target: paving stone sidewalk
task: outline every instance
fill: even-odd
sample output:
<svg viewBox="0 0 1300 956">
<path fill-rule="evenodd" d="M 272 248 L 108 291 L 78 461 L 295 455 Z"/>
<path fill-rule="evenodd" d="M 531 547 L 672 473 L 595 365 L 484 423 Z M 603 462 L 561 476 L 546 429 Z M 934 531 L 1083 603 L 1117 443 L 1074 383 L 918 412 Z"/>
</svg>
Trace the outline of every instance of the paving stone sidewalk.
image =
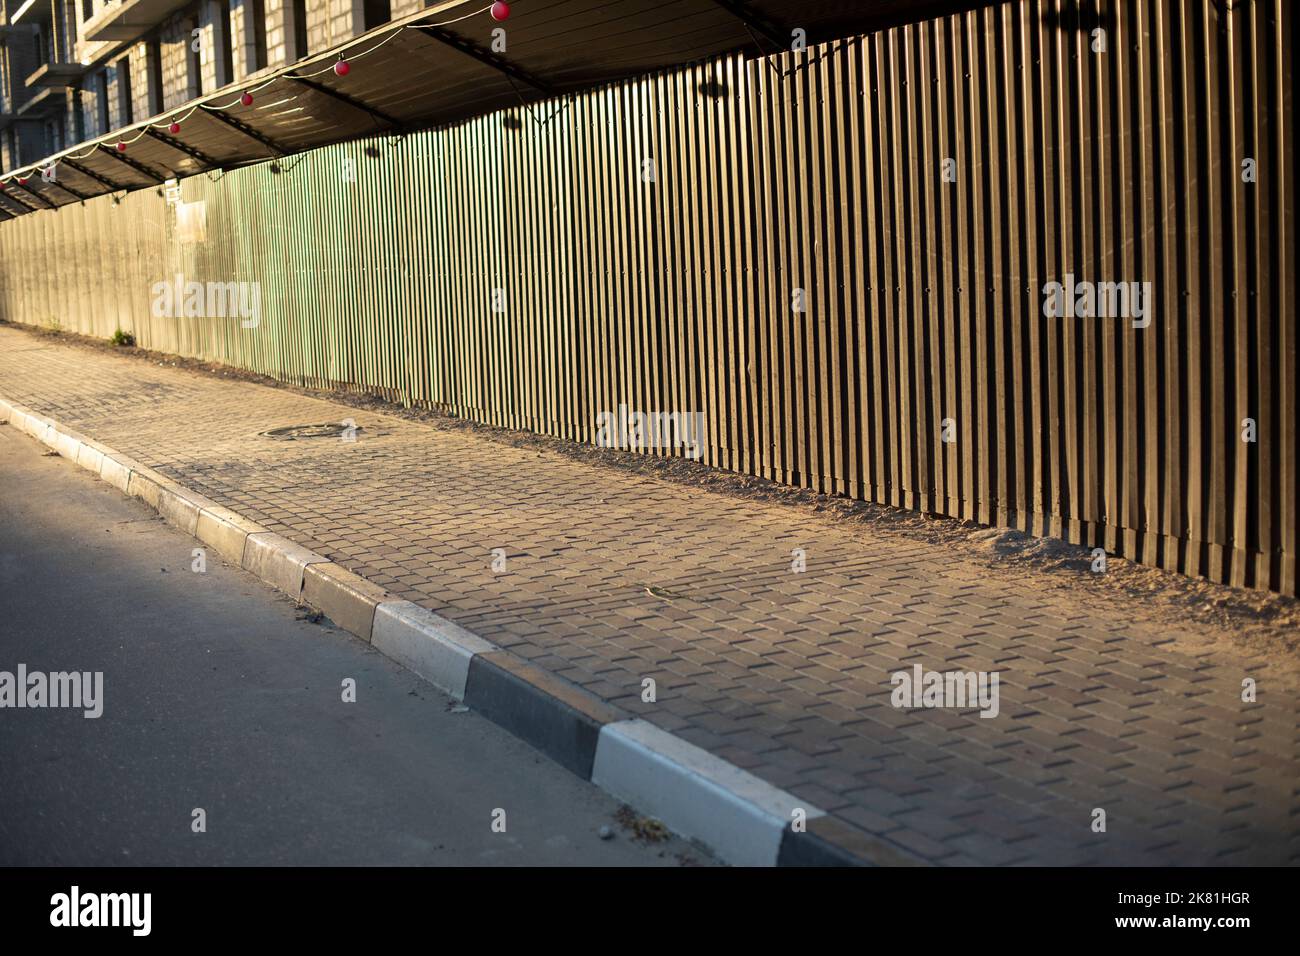
<svg viewBox="0 0 1300 956">
<path fill-rule="evenodd" d="M 942 864 L 1285 864 L 1300 861 L 1300 697 L 1294 682 L 1228 650 L 1191 651 L 1136 623 L 1120 601 L 1101 607 L 1081 596 L 1045 592 L 1030 572 L 1021 579 L 988 576 L 940 546 L 844 530 L 783 507 L 668 483 L 252 383 L 217 378 L 72 346 L 0 326 L 0 395 L 47 414 L 610 701 L 929 861 Z M 1001 712 L 986 720 L 975 710 L 896 709 L 889 675 L 916 665 L 932 670 L 998 671 Z M 361 427 L 357 441 L 268 439 L 267 430 L 349 418 Z M 1249 675 L 1259 682 L 1259 703 L 1241 703 L 1241 681 Z M 794 548 L 807 550 L 807 572 L 790 570 Z M 642 703 L 642 680 L 657 682 L 657 703 Z M 493 548 L 506 552 L 506 573 L 493 572 Z M 1106 810 L 1106 833 L 1091 829 L 1095 808 Z"/>
</svg>

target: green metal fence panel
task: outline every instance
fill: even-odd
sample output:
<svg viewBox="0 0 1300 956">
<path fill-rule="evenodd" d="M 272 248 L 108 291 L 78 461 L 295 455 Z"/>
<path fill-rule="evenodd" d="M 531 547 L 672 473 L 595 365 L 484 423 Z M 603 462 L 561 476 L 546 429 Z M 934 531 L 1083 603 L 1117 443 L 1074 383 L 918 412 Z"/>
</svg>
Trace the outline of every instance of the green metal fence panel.
<svg viewBox="0 0 1300 956">
<path fill-rule="evenodd" d="M 185 179 L 176 205 L 163 188 L 98 199 L 0 224 L 0 308 L 5 319 L 108 337 L 120 326 L 147 348 L 223 362 L 303 385 L 350 387 L 497 425 L 591 443 L 638 412 L 703 415 L 702 462 L 824 491 L 1047 534 L 1232 584 L 1295 592 L 1297 406 L 1291 8 L 1286 2 L 1108 2 L 1086 19 L 1073 3 L 1023 1 L 959 13 L 767 58 L 729 57 L 419 134 L 332 145 L 280 161 Z M 238 315 L 153 314 L 158 283 L 257 283 L 258 324 Z M 668 429 L 648 440 L 651 452 L 689 454 Z"/>
</svg>

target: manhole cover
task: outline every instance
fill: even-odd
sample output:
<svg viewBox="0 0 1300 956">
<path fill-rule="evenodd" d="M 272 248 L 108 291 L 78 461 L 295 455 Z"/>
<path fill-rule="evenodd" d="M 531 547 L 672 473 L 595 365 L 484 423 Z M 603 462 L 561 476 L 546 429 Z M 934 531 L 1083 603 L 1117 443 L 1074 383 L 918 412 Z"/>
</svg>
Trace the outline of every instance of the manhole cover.
<svg viewBox="0 0 1300 956">
<path fill-rule="evenodd" d="M 352 439 L 363 430 L 349 421 L 347 422 L 285 426 L 260 433 L 261 436 L 279 440 L 315 439 L 319 438 Z"/>
</svg>

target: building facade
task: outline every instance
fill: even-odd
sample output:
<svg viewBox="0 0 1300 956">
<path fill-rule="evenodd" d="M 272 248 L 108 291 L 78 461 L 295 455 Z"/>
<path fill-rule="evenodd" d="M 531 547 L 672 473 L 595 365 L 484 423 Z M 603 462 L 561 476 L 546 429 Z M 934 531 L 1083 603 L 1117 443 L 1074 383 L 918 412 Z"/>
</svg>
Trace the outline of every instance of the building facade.
<svg viewBox="0 0 1300 956">
<path fill-rule="evenodd" d="M 199 96 L 283 66 L 429 5 L 428 0 L 0 0 L 0 161 L 6 169 L 32 162 L 79 142 L 143 120 Z"/>
</svg>

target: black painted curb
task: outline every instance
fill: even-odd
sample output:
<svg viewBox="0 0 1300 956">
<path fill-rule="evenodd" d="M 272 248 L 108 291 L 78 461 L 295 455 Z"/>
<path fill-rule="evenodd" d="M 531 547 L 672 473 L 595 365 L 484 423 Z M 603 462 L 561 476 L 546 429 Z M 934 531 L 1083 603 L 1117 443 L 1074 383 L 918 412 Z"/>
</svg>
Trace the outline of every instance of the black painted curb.
<svg viewBox="0 0 1300 956">
<path fill-rule="evenodd" d="M 464 703 L 585 780 L 590 782 L 603 726 L 631 719 L 633 715 L 505 650 L 471 651 L 463 694 Z M 907 851 L 828 815 L 811 818 L 806 831 L 796 833 L 788 823 L 781 835 L 776 859 L 764 865 L 791 866 L 878 866 L 927 865 Z M 122 474 L 165 484 L 176 495 L 194 497 L 194 493 L 154 473 L 112 450 L 24 407 L 0 398 L 0 423 L 14 424 L 14 415 L 20 416 L 19 429 L 127 493 L 131 485 Z M 283 591 L 285 584 L 263 573 L 255 575 Z M 430 630 L 428 638 L 446 644 L 448 639 Z M 222 508 L 213 510 L 241 521 L 240 515 Z M 118 467 L 111 477 L 101 473 L 111 463 Z M 156 501 L 137 494 L 145 503 L 158 510 Z M 289 595 L 301 600 L 300 582 Z M 372 635 L 350 631 L 367 641 Z M 636 794 L 623 794 L 624 798 L 637 802 Z M 465 647 L 455 644 L 456 652 L 465 653 Z M 727 760 L 710 758 L 730 767 Z M 196 535 L 197 528 L 182 529 Z M 298 547 L 286 539 L 284 545 Z"/>
<path fill-rule="evenodd" d="M 926 864 L 913 855 L 881 838 L 873 836 L 835 817 L 828 815 L 809 820 L 805 832 L 795 832 L 791 825 L 787 825 L 780 844 L 776 865 L 783 867 L 855 867 L 878 866 L 918 866 Z"/>
<path fill-rule="evenodd" d="M 591 780 L 601 727 L 631 716 L 597 697 L 505 651 L 475 655 L 470 664 L 464 699 L 465 704 L 511 732 L 585 780 Z"/>
</svg>

